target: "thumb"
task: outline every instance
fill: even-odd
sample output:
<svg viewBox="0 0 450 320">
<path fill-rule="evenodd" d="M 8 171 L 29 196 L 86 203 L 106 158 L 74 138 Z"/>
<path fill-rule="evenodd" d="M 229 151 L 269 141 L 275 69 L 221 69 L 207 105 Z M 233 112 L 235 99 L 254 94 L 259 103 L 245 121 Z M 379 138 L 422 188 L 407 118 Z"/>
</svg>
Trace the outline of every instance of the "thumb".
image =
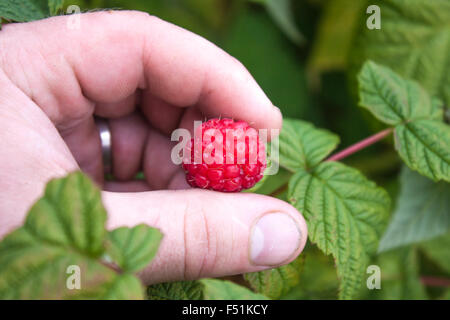
<svg viewBox="0 0 450 320">
<path fill-rule="evenodd" d="M 179 280 L 187 280 L 205 277 L 214 277 L 258 271 L 288 263 L 295 259 L 305 246 L 307 235 L 306 223 L 300 213 L 286 202 L 271 197 L 246 193 L 231 194 L 195 189 L 193 190 L 159 191 L 132 193 L 123 193 L 103 192 L 103 200 L 108 213 L 108 228 L 116 228 L 122 226 L 132 226 L 143 223 L 160 229 L 164 236 L 156 257 L 148 267 L 140 274 L 146 284 Z"/>
</svg>

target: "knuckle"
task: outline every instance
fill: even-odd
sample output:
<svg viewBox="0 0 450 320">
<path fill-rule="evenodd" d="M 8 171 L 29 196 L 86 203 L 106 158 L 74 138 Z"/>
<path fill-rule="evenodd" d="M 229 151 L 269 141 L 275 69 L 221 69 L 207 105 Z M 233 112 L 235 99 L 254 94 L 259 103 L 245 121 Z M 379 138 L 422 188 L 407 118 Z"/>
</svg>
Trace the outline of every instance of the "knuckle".
<svg viewBox="0 0 450 320">
<path fill-rule="evenodd" d="M 196 279 L 209 274 L 214 267 L 217 256 L 217 252 L 216 231 L 212 222 L 208 218 L 207 209 L 201 201 L 195 201 L 190 203 L 184 214 L 184 248 L 185 258 L 184 269 L 184 279 L 187 280 Z"/>
</svg>

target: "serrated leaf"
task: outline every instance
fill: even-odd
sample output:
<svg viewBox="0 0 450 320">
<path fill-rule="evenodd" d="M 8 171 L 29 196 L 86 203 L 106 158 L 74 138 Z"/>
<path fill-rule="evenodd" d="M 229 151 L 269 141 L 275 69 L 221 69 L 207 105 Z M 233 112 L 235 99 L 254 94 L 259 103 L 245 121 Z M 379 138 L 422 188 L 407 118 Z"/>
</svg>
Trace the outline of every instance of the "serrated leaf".
<svg viewBox="0 0 450 320">
<path fill-rule="evenodd" d="M 444 180 L 450 182 L 450 126 L 442 122 L 430 120 L 418 120 L 416 121 L 397 126 L 394 131 L 396 148 L 404 162 L 412 169 L 429 178 L 435 181 Z"/>
<path fill-rule="evenodd" d="M 54 179 L 47 184 L 44 195 L 31 209 L 28 214 L 25 224 L 26 229 L 34 235 L 38 239 L 55 245 L 59 245 L 74 249 L 94 257 L 99 256 L 103 251 L 103 242 L 106 235 L 105 225 L 106 219 L 106 212 L 102 204 L 101 199 L 100 190 L 92 183 L 88 177 L 79 172 L 75 172 L 62 179 Z"/>
<path fill-rule="evenodd" d="M 252 273 L 248 273 L 244 275 L 245 280 L 249 282 L 251 287 L 257 292 L 262 294 L 272 299 L 276 299 L 285 294 L 299 283 L 300 275 L 304 258 L 300 256 L 292 262 L 284 266 L 272 269 Z"/>
<path fill-rule="evenodd" d="M 446 233 L 445 235 L 439 237 L 425 242 L 420 244 L 419 246 L 426 256 L 434 262 L 441 268 L 446 272 L 450 274 L 450 233 Z"/>
<path fill-rule="evenodd" d="M 57 15 L 63 8 L 64 6 L 64 0 L 48 0 L 48 2 L 49 12 L 51 16 Z"/>
<path fill-rule="evenodd" d="M 204 285 L 204 299 L 209 300 L 266 300 L 268 299 L 265 295 L 255 293 L 248 289 L 244 287 L 227 280 L 209 279 L 202 279 L 198 280 Z"/>
<path fill-rule="evenodd" d="M 387 65 L 403 76 L 417 80 L 430 94 L 440 97 L 448 106 L 450 102 L 450 55 L 448 54 L 450 45 L 450 2 L 446 0 L 372 0 L 370 5 L 379 5 L 381 13 L 381 30 L 371 30 L 365 27 L 365 20 L 368 16 L 362 17 L 364 23 L 360 28 L 360 33 L 354 47 L 352 61 L 359 67 L 365 60 L 370 59 Z"/>
<path fill-rule="evenodd" d="M 443 234 L 450 230 L 450 184 L 443 182 L 435 183 L 429 179 L 405 167 L 402 172 L 400 180 L 401 184 L 401 193 L 397 201 L 397 206 L 392 219 L 387 229 L 380 242 L 379 249 L 380 252 L 389 250 L 393 248 L 419 242 L 433 238 Z"/>
<path fill-rule="evenodd" d="M 312 168 L 318 164 L 330 153 L 335 149 L 339 142 L 338 136 L 326 130 L 320 129 L 305 121 L 290 119 L 284 119 L 283 124 L 283 128 L 279 137 L 279 157 L 280 165 L 291 171 L 295 172 L 299 169 L 307 169 Z"/>
<path fill-rule="evenodd" d="M 30 0 L 2 0 L 0 3 L 0 18 L 5 18 L 3 19 L 19 22 L 24 22 L 36 20 L 45 18 L 47 15 L 46 10 L 43 9 L 43 5 L 42 1 Z"/>
<path fill-rule="evenodd" d="M 396 125 L 418 119 L 442 119 L 443 114 L 441 108 L 434 106 L 438 102 L 434 100 L 414 81 L 404 79 L 390 69 L 368 60 L 363 66 L 358 76 L 360 100 L 360 106 L 367 109 L 371 112 L 380 120 L 389 125 Z"/>
<path fill-rule="evenodd" d="M 142 224 L 132 228 L 122 227 L 114 230 L 108 233 L 109 245 L 107 251 L 110 256 L 118 265 L 122 270 L 131 273 L 139 271 L 149 264 L 157 252 L 162 236 L 158 229 L 152 228 L 146 225 Z"/>
<path fill-rule="evenodd" d="M 363 276 L 370 257 L 377 250 L 378 240 L 384 228 L 390 205 L 390 201 L 386 192 L 367 179 L 358 171 L 337 162 L 323 162 L 311 171 L 299 170 L 292 178 L 289 183 L 288 199 L 304 216 L 307 221 L 310 239 L 317 244 L 319 248 L 327 254 L 331 254 L 336 258 L 337 271 L 341 282 L 339 295 L 341 299 L 350 299 L 355 295 L 363 282 Z"/>
<path fill-rule="evenodd" d="M 443 111 L 441 101 L 433 99 L 415 82 L 404 79 L 389 69 L 369 61 L 363 67 L 359 75 L 360 105 L 370 111 L 380 120 L 395 127 L 394 133 L 396 149 L 403 160 L 410 168 L 435 181 L 443 180 L 450 181 L 450 134 L 450 127 L 443 122 Z"/>
<path fill-rule="evenodd" d="M 37 201 L 28 214 L 24 225 L 7 235 L 0 243 L 0 299 L 119 299 L 127 299 L 142 298 L 143 291 L 138 279 L 131 275 L 124 274 L 118 275 L 113 268 L 107 267 L 107 263 L 101 260 L 104 249 L 106 212 L 102 205 L 100 192 L 90 180 L 80 172 L 75 172 L 64 178 L 52 180 L 48 183 L 43 197 Z M 71 288 L 68 284 L 73 276 L 79 278 L 80 288 Z"/>
<path fill-rule="evenodd" d="M 204 286 L 201 282 L 196 280 L 197 281 L 183 281 L 167 283 L 164 283 L 152 285 L 147 288 L 147 293 L 148 299 L 153 300 L 203 300 L 203 294 Z"/>
</svg>

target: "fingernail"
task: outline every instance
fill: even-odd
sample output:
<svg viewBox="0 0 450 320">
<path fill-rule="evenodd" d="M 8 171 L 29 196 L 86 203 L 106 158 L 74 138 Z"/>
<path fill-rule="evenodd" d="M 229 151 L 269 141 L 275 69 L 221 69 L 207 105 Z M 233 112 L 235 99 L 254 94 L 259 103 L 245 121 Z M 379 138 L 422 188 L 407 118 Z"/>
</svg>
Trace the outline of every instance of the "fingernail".
<svg viewBox="0 0 450 320">
<path fill-rule="evenodd" d="M 251 230 L 250 241 L 250 260 L 254 265 L 263 266 L 269 266 L 278 265 L 290 259 L 300 246 L 301 236 L 300 228 L 294 219 L 285 213 L 279 212 L 264 214 L 255 224 Z"/>
</svg>

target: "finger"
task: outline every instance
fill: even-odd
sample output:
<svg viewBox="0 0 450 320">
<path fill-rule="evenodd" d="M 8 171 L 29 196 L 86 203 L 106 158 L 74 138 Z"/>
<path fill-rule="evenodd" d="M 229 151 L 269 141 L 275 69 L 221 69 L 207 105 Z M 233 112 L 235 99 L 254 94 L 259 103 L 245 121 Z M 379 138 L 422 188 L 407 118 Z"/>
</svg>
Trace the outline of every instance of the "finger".
<svg viewBox="0 0 450 320">
<path fill-rule="evenodd" d="M 103 103 L 97 103 L 95 107 L 95 114 L 101 117 L 116 118 L 122 117 L 132 113 L 134 111 L 136 103 L 136 97 L 138 96 L 134 93 L 120 101 L 109 102 Z"/>
<path fill-rule="evenodd" d="M 123 181 L 130 180 L 137 174 L 141 167 L 144 149 L 148 134 L 148 125 L 139 113 L 135 113 L 116 119 L 110 119 L 109 122 L 111 133 L 112 156 L 113 162 L 112 168 L 114 177 L 119 180 Z"/>
<path fill-rule="evenodd" d="M 104 178 L 103 169 L 103 164 L 101 154 L 101 145 L 99 133 L 94 121 L 93 117 L 90 116 L 82 120 L 78 124 L 66 129 L 60 129 L 60 135 L 64 140 L 78 164 L 81 170 L 90 176 L 95 182 L 101 186 L 103 183 Z"/>
<path fill-rule="evenodd" d="M 279 129 L 281 125 L 281 113 L 272 104 L 245 68 L 235 59 L 206 40 L 174 25 L 143 13 L 118 11 L 80 14 L 80 28 L 75 30 L 67 29 L 68 17 L 61 16 L 30 23 L 5 26 L 0 39 L 0 47 L 8 48 L 0 63 L 12 80 L 46 112 L 53 121 L 69 121 L 87 112 L 91 106 L 88 102 L 103 103 L 116 103 L 122 101 L 134 93 L 137 88 L 149 90 L 154 96 L 172 105 L 182 107 L 197 105 L 204 115 L 228 117 L 247 121 L 256 128 Z M 26 80 L 17 68 L 5 67 L 19 63 L 28 70 Z M 23 40 L 17 43 L 17 37 Z"/>
<path fill-rule="evenodd" d="M 142 279 L 147 283 L 194 279 L 204 277 L 214 277 L 258 271 L 288 263 L 294 259 L 302 250 L 306 242 L 307 232 L 305 221 L 298 211 L 287 203 L 271 197 L 253 194 L 230 194 L 192 189 L 180 191 L 158 191 L 126 194 L 103 192 L 103 198 L 108 214 L 108 228 L 116 228 L 120 226 L 131 226 L 142 223 L 159 228 L 164 235 L 157 255 L 150 265 L 141 274 Z"/>
</svg>

